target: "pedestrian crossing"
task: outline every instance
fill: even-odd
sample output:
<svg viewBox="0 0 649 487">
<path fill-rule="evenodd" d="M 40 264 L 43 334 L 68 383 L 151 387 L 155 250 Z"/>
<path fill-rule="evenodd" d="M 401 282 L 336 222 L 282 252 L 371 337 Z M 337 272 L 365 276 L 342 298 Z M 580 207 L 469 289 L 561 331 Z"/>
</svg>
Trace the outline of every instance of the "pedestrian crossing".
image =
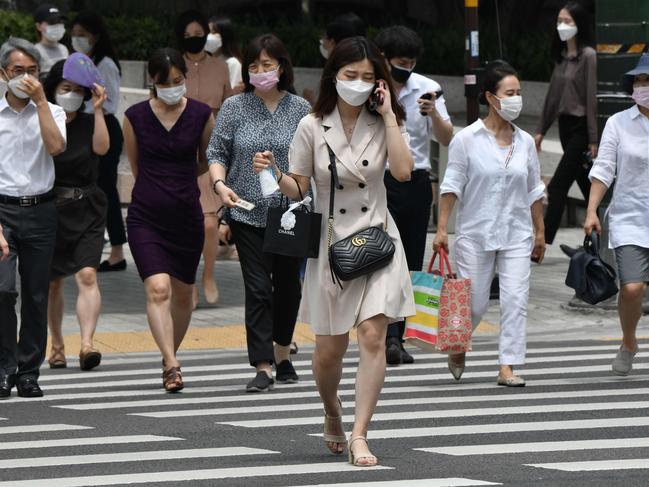
<svg viewBox="0 0 649 487">
<path fill-rule="evenodd" d="M 496 387 L 497 355 L 493 347 L 478 344 L 467 358 L 467 369 L 461 382 L 455 383 L 446 369 L 446 356 L 429 353 L 415 353 L 415 364 L 390 369 L 369 432 L 370 446 L 381 462 L 377 467 L 357 468 L 326 451 L 322 439 L 323 412 L 306 353 L 293 362 L 302 381 L 262 394 L 245 394 L 243 387 L 253 374 L 243 355 L 221 357 L 201 351 L 181 355 L 186 388 L 181 394 L 166 394 L 161 388 L 159 356 L 106 357 L 99 369 L 83 373 L 72 367 L 66 370 L 44 370 L 40 381 L 46 396 L 37 400 L 12 397 L 1 404 L 4 422 L 0 427 L 0 486 L 178 485 L 320 487 L 450 487 L 500 485 L 522 486 L 531 475 L 543 475 L 544 485 L 564 485 L 577 478 L 585 485 L 588 478 L 619 471 L 646 476 L 649 471 L 649 459 L 645 459 L 649 438 L 649 352 L 638 353 L 632 376 L 621 378 L 610 374 L 610 363 L 618 346 L 611 343 L 546 343 L 529 345 L 528 364 L 519 371 L 529 382 L 522 390 Z M 353 405 L 357 350 L 351 350 L 345 360 L 340 393 L 343 406 L 343 420 L 348 432 L 354 419 Z"/>
</svg>

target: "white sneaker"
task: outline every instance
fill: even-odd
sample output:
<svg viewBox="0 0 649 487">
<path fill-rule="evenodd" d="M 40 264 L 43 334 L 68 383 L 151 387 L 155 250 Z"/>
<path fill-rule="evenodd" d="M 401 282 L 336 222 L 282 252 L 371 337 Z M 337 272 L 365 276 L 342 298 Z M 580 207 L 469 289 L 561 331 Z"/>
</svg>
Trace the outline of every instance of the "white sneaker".
<svg viewBox="0 0 649 487">
<path fill-rule="evenodd" d="M 636 351 L 632 352 L 621 346 L 612 364 L 612 369 L 613 373 L 620 376 L 624 376 L 628 375 L 632 368 L 632 364 L 634 356 L 638 351 L 638 347 L 636 347 Z"/>
</svg>

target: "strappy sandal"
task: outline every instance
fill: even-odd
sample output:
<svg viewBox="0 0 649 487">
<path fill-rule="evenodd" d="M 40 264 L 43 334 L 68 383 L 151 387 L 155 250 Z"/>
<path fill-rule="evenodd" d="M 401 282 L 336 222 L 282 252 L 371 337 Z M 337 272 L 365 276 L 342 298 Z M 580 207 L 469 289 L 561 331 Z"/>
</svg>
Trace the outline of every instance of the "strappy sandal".
<svg viewBox="0 0 649 487">
<path fill-rule="evenodd" d="M 347 439 L 345 435 L 335 435 L 327 433 L 328 426 L 335 426 L 340 425 L 342 430 L 342 414 L 338 416 L 330 416 L 325 412 L 325 420 L 323 437 L 328 449 L 335 454 L 342 454 L 347 443 Z M 340 398 L 337 399 L 342 413 L 342 404 Z M 335 447 L 330 446 L 330 443 L 336 443 Z M 342 445 L 342 450 L 337 449 Z"/>
<path fill-rule="evenodd" d="M 350 437 L 348 446 L 349 458 L 349 463 L 354 466 L 361 467 L 372 467 L 378 465 L 378 458 L 370 453 L 362 456 L 357 456 L 353 453 L 352 446 L 355 441 L 359 440 L 363 440 L 367 445 L 368 443 L 366 437 L 362 436 L 358 436 L 354 437 Z M 362 463 L 361 460 L 369 460 Z"/>
<path fill-rule="evenodd" d="M 50 369 L 57 369 L 66 368 L 67 364 L 65 355 L 64 351 L 64 347 L 56 348 L 52 346 L 48 362 Z"/>
<path fill-rule="evenodd" d="M 168 392 L 176 392 L 182 390 L 184 386 L 180 367 L 172 367 L 164 372 L 163 370 L 162 378 L 164 388 Z"/>
</svg>

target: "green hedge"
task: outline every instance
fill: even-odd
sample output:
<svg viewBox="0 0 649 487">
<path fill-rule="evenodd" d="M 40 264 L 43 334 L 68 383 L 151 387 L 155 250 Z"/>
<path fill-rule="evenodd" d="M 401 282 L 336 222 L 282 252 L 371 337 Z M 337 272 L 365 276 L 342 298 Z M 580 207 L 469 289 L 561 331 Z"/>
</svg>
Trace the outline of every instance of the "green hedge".
<svg viewBox="0 0 649 487">
<path fill-rule="evenodd" d="M 320 22 L 297 21 L 280 18 L 273 22 L 260 23 L 258 18 L 237 18 L 237 33 L 242 45 L 261 32 L 272 32 L 282 39 L 289 49 L 295 65 L 302 67 L 321 67 L 323 62 L 318 49 L 318 43 L 324 29 Z M 171 20 L 162 21 L 149 17 L 115 16 L 106 19 L 120 59 L 145 60 L 153 49 L 163 46 L 173 46 L 175 42 Z M 425 53 L 418 62 L 418 72 L 446 75 L 462 75 L 464 67 L 464 35 L 463 26 L 448 25 L 444 26 L 418 25 L 412 27 L 421 35 L 426 47 Z M 547 48 L 548 34 L 532 31 L 519 32 L 514 42 L 505 42 L 503 56 L 518 69 L 524 79 L 533 80 L 549 80 L 552 65 Z M 36 36 L 31 14 L 12 11 L 0 11 L 0 39 L 5 39 L 11 35 L 19 36 L 34 41 Z M 488 60 L 500 57 L 495 29 L 488 25 L 481 25 L 481 59 Z M 379 27 L 371 26 L 367 33 L 371 38 L 378 32 Z"/>
</svg>

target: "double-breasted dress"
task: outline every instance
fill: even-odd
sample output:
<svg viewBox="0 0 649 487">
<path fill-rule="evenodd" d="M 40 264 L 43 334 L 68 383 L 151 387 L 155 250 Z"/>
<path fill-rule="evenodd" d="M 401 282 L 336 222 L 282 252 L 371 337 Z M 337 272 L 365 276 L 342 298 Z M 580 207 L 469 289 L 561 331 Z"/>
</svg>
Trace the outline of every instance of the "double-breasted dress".
<svg viewBox="0 0 649 487">
<path fill-rule="evenodd" d="M 316 190 L 315 211 L 323 214 L 319 254 L 318 259 L 309 259 L 304 280 L 303 293 L 298 320 L 309 324 L 316 335 L 341 335 L 370 318 L 383 313 L 393 323 L 416 313 L 407 263 L 397 227 L 387 208 L 386 190 L 383 181 L 387 157 L 386 130 L 382 118 L 363 109 L 357 121 L 350 143 L 346 138 L 337 108 L 321 119 L 312 114 L 303 118 L 299 124 L 289 151 L 289 171 L 293 174 L 311 178 Z M 370 226 L 383 226 L 387 222 L 387 231 L 395 245 L 394 257 L 389 265 L 371 274 L 343 283 L 342 289 L 332 280 L 328 259 L 328 215 L 330 192 L 329 154 L 327 144 L 335 154 L 340 187 L 335 192 L 334 221 L 332 243 Z M 403 136 L 407 139 L 404 127 Z"/>
</svg>

